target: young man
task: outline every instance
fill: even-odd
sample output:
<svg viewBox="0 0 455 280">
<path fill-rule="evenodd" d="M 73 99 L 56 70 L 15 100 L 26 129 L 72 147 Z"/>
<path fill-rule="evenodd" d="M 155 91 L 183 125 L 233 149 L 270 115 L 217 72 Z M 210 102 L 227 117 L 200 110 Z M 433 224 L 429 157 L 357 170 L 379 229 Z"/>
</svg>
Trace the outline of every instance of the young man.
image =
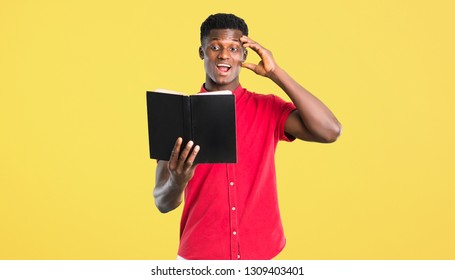
<svg viewBox="0 0 455 280">
<path fill-rule="evenodd" d="M 177 208 L 186 197 L 181 222 L 179 256 L 185 259 L 272 259 L 285 247 L 285 239 L 278 206 L 274 157 L 275 148 L 279 140 L 292 141 L 297 138 L 302 140 L 327 143 L 335 141 L 341 132 L 341 126 L 335 117 L 325 105 L 300 85 L 277 65 L 270 51 L 248 37 L 248 28 L 243 19 L 231 14 L 216 14 L 208 17 L 201 26 L 201 46 L 198 54 L 204 62 L 206 80 L 200 92 L 208 92 L 220 90 L 231 90 L 236 97 L 237 124 L 237 144 L 238 162 L 234 164 L 193 164 L 201 147 L 191 141 L 184 143 L 178 137 L 169 161 L 159 161 L 156 172 L 156 185 L 154 191 L 155 202 L 159 210 L 164 213 Z M 273 81 L 288 95 L 292 102 L 286 102 L 274 95 L 255 94 L 240 86 L 239 77 L 241 66 Z M 245 63 L 248 48 L 259 54 L 261 61 L 257 64 Z"/>
</svg>

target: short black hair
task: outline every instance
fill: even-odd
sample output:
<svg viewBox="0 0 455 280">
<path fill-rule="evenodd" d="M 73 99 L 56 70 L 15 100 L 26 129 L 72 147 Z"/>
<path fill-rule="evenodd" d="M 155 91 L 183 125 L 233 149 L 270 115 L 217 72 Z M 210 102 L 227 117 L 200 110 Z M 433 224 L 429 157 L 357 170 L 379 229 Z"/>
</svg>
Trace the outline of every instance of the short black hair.
<svg viewBox="0 0 455 280">
<path fill-rule="evenodd" d="M 244 34 L 242 35 L 248 36 L 248 27 L 243 19 L 233 14 L 221 13 L 216 13 L 218 14 L 213 14 L 208 17 L 202 24 L 200 28 L 200 36 L 201 44 L 203 43 L 203 39 L 207 36 L 212 29 L 234 29 L 239 30 Z"/>
</svg>

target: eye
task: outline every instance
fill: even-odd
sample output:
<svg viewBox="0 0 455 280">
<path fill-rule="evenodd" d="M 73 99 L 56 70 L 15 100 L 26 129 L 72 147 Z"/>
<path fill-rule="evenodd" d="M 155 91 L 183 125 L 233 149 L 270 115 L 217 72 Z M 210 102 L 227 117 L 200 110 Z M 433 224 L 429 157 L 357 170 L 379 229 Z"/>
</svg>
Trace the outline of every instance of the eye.
<svg viewBox="0 0 455 280">
<path fill-rule="evenodd" d="M 238 50 L 238 48 L 236 47 L 231 47 L 230 50 L 232 52 L 237 52 Z"/>
<path fill-rule="evenodd" d="M 213 45 L 209 47 L 211 48 L 210 49 L 214 51 L 217 51 L 221 48 L 219 46 Z"/>
</svg>

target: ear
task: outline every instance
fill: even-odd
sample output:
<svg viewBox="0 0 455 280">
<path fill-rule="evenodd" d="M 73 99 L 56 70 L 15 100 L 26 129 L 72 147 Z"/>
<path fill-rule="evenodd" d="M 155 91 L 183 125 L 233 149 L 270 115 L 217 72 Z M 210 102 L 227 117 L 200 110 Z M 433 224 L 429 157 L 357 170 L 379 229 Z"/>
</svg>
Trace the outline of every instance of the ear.
<svg viewBox="0 0 455 280">
<path fill-rule="evenodd" d="M 246 60 L 247 59 L 248 51 L 247 49 L 244 49 L 244 54 L 242 62 Z"/>
<path fill-rule="evenodd" d="M 199 48 L 199 55 L 200 59 L 204 59 L 204 53 L 201 46 Z"/>
</svg>

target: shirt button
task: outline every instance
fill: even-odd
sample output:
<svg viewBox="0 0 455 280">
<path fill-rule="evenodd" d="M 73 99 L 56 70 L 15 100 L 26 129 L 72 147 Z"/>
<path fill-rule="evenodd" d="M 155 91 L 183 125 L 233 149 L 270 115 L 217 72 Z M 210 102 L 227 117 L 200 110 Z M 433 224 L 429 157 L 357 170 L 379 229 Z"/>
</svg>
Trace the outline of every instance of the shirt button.
<svg viewBox="0 0 455 280">
<path fill-rule="evenodd" d="M 230 182 L 230 186 L 234 186 L 234 182 Z"/>
<path fill-rule="evenodd" d="M 233 235 L 236 235 L 238 233 L 235 231 L 234 230 Z"/>
<path fill-rule="evenodd" d="M 232 211 L 235 211 L 237 209 L 234 207 L 232 207 Z"/>
<path fill-rule="evenodd" d="M 238 259 L 240 259 L 240 255 L 238 255 Z"/>
</svg>

